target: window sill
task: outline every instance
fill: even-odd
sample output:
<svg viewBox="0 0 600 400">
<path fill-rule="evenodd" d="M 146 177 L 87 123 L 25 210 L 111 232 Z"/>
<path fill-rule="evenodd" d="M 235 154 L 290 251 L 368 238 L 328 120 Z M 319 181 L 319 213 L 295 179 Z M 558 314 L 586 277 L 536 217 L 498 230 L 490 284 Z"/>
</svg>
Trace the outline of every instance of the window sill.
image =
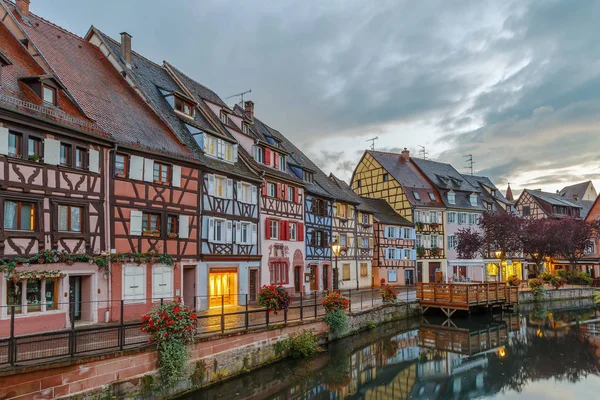
<svg viewBox="0 0 600 400">
<path fill-rule="evenodd" d="M 147 237 L 159 237 L 161 236 L 160 233 L 142 233 L 141 237 L 142 236 Z"/>
</svg>

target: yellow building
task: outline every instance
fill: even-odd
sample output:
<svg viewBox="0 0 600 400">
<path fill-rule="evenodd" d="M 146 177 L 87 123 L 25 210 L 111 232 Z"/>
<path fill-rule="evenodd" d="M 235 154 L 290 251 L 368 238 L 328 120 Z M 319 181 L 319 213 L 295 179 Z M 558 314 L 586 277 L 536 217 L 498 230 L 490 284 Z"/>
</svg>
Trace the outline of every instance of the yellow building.
<svg viewBox="0 0 600 400">
<path fill-rule="evenodd" d="M 356 193 L 364 197 L 384 199 L 402 216 L 415 224 L 417 235 L 417 282 L 434 282 L 442 279 L 441 272 L 445 270 L 446 265 L 445 246 L 445 206 L 437 190 L 412 161 L 408 150 L 404 149 L 401 154 L 375 151 L 366 151 L 355 169 L 352 177 L 351 186 Z"/>
</svg>

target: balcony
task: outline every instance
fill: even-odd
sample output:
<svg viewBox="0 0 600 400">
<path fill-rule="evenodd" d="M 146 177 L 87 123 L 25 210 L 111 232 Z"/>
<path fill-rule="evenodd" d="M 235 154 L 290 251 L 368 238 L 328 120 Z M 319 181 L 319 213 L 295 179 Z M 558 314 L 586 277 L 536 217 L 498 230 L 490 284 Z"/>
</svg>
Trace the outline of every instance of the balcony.
<svg viewBox="0 0 600 400">
<path fill-rule="evenodd" d="M 415 225 L 416 230 L 418 233 L 427 234 L 442 234 L 443 232 L 443 224 L 439 223 L 430 223 L 416 222 Z"/>
<path fill-rule="evenodd" d="M 418 248 L 417 249 L 417 258 L 420 259 L 444 259 L 445 257 L 445 253 L 443 248 L 426 248 L 420 247 Z"/>
</svg>

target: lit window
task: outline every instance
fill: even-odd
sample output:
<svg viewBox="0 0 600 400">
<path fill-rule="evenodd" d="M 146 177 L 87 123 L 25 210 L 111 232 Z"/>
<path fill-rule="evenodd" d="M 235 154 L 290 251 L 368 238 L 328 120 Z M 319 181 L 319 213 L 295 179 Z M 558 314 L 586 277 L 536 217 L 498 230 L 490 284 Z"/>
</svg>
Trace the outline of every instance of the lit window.
<svg viewBox="0 0 600 400">
<path fill-rule="evenodd" d="M 78 168 L 85 168 L 86 164 L 86 158 L 87 150 L 82 148 L 76 148 L 75 153 L 75 167 Z"/>
<path fill-rule="evenodd" d="M 154 162 L 153 179 L 155 183 L 167 184 L 170 183 L 170 166 L 162 163 Z"/>
<path fill-rule="evenodd" d="M 31 231 L 35 230 L 35 207 L 34 203 L 30 203 L 18 201 L 12 201 L 6 200 L 4 204 L 4 229 L 15 230 L 20 230 Z"/>
<path fill-rule="evenodd" d="M 56 105 L 56 89 L 46 85 L 43 85 L 43 100 L 44 102 L 49 104 Z"/>
<path fill-rule="evenodd" d="M 22 136 L 11 132 L 8 136 L 8 155 L 16 157 L 21 157 L 22 153 Z"/>
<path fill-rule="evenodd" d="M 34 158 L 39 160 L 41 158 L 42 154 L 42 143 L 41 139 L 33 137 L 29 137 L 27 142 L 27 154 L 30 159 Z"/>
<path fill-rule="evenodd" d="M 156 214 L 143 213 L 142 220 L 142 232 L 146 234 L 160 234 L 160 215 Z"/>
<path fill-rule="evenodd" d="M 58 230 L 66 232 L 81 232 L 82 228 L 81 221 L 82 223 L 82 207 L 74 206 L 62 205 L 58 205 Z"/>
<path fill-rule="evenodd" d="M 61 143 L 60 146 L 60 164 L 62 165 L 69 166 L 71 163 L 71 146 L 67 144 Z"/>
<path fill-rule="evenodd" d="M 118 176 L 122 177 L 126 177 L 128 164 L 128 156 L 123 154 L 116 154 L 115 161 L 115 175 Z"/>
<path fill-rule="evenodd" d="M 178 232 L 178 228 L 177 223 L 178 219 L 177 216 L 176 216 L 171 215 L 167 216 L 167 233 L 170 234 L 177 234 Z"/>
</svg>

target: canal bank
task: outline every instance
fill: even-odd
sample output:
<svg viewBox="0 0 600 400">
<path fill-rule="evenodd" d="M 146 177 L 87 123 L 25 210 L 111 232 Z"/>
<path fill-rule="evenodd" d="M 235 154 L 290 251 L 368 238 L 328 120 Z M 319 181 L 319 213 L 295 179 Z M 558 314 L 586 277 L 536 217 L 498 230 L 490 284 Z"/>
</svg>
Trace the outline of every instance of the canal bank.
<svg viewBox="0 0 600 400">
<path fill-rule="evenodd" d="M 569 288 L 553 289 L 546 290 L 544 300 L 546 302 L 580 299 L 587 299 L 591 298 L 600 292 L 599 288 L 587 287 L 567 287 Z M 523 290 L 519 292 L 519 304 L 535 303 L 536 301 L 531 290 Z"/>
<path fill-rule="evenodd" d="M 133 398 L 152 394 L 151 387 L 155 384 L 158 356 L 153 346 L 96 357 L 89 357 L 56 364 L 29 366 L 3 372 L 0 378 L 0 399 L 26 398 L 92 398 L 96 396 L 106 398 Z M 283 355 L 277 352 L 276 345 L 287 338 L 291 332 L 309 329 L 317 334 L 321 343 L 326 344 L 337 338 L 332 337 L 322 317 L 312 320 L 271 326 L 203 337 L 199 336 L 188 348 L 190 352 L 191 377 L 183 380 L 173 389 L 167 393 L 154 393 L 157 397 L 174 395 L 214 384 L 283 359 Z M 387 304 L 368 310 L 351 312 L 348 316 L 350 328 L 339 337 L 352 335 L 357 332 L 388 322 L 404 320 L 421 312 L 418 302 L 399 304 Z"/>
</svg>

